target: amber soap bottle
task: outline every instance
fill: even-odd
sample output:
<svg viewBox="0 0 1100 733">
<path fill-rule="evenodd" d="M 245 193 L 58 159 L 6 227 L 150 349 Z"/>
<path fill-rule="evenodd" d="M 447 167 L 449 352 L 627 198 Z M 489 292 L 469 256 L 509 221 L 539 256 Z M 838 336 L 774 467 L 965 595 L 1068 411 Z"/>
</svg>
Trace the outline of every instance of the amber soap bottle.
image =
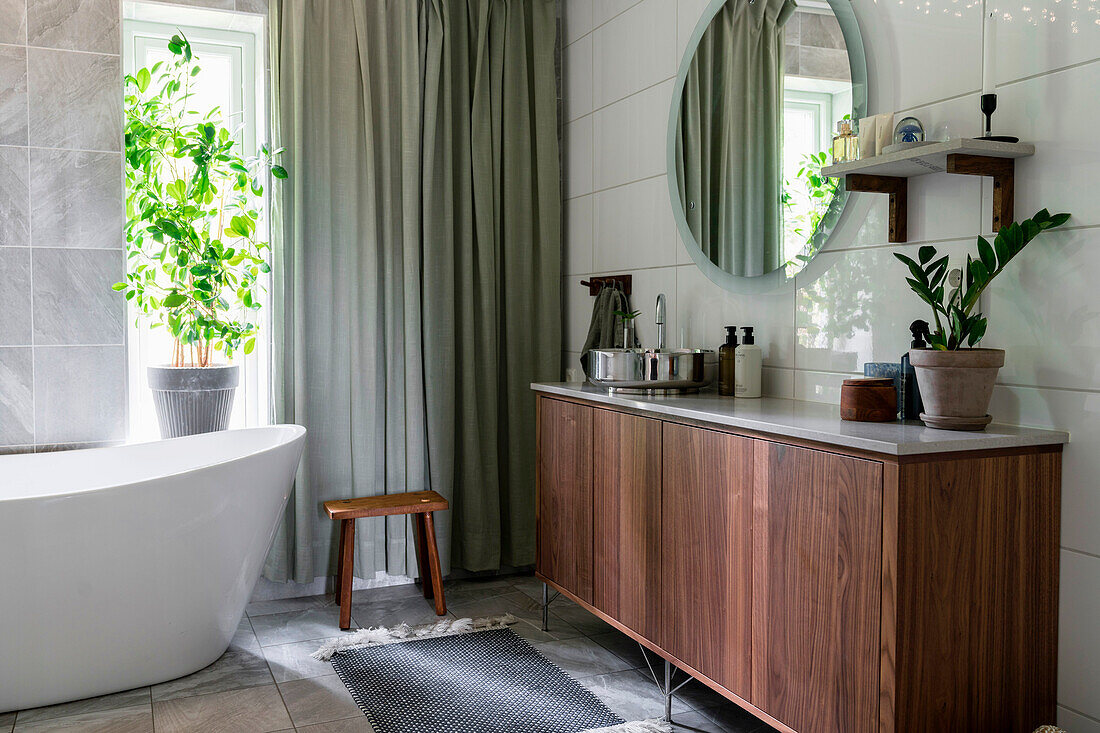
<svg viewBox="0 0 1100 733">
<path fill-rule="evenodd" d="M 719 370 L 718 389 L 719 395 L 728 396 L 735 396 L 735 367 L 736 349 L 738 345 L 737 326 L 726 326 L 726 340 L 719 350 Z"/>
</svg>

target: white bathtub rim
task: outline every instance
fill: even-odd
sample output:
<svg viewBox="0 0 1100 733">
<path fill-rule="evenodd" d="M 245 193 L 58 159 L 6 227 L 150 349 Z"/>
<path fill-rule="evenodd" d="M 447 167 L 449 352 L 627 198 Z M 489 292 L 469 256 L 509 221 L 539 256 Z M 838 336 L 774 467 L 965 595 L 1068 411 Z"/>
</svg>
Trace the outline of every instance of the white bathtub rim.
<svg viewBox="0 0 1100 733">
<path fill-rule="evenodd" d="M 175 477 L 205 469 L 225 465 L 248 457 L 264 455 L 303 438 L 307 432 L 305 427 L 291 423 L 217 431 L 228 436 L 245 433 L 268 432 L 287 433 L 286 438 L 266 447 L 243 454 L 235 454 L 209 462 L 198 462 L 164 473 L 151 472 L 142 477 L 119 483 L 105 483 L 52 492 L 9 496 L 0 495 L 0 506 L 14 502 L 60 499 L 69 496 L 83 495 L 91 492 L 124 489 L 145 484 L 154 479 Z M 153 441 L 146 441 L 59 452 L 66 454 L 77 454 L 100 453 L 144 445 L 165 444 L 193 440 L 197 437 L 213 435 L 214 432 Z M 55 456 L 59 453 L 27 453 L 0 456 L 0 468 L 5 460 L 19 461 L 46 460 L 48 456 Z"/>
</svg>

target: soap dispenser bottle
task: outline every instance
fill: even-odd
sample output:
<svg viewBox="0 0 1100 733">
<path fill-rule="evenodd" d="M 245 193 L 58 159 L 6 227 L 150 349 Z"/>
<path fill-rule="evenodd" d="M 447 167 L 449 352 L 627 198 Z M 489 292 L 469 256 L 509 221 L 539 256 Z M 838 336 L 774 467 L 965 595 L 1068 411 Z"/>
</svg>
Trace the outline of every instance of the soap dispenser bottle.
<svg viewBox="0 0 1100 733">
<path fill-rule="evenodd" d="M 744 327 L 741 345 L 736 348 L 735 357 L 735 397 L 757 398 L 761 396 L 762 349 L 756 345 L 752 327 Z"/>
<path fill-rule="evenodd" d="M 719 372 L 718 389 L 719 395 L 728 396 L 735 396 L 735 353 L 738 343 L 736 326 L 726 326 L 726 342 L 719 348 Z"/>
<path fill-rule="evenodd" d="M 914 369 L 911 365 L 909 354 L 907 351 L 901 358 L 901 397 L 899 401 L 902 420 L 916 420 L 923 411 L 923 404 L 916 378 Z M 912 349 L 927 348 L 925 338 L 929 336 L 929 323 L 923 320 L 917 319 L 910 326 L 912 340 L 910 345 Z"/>
</svg>

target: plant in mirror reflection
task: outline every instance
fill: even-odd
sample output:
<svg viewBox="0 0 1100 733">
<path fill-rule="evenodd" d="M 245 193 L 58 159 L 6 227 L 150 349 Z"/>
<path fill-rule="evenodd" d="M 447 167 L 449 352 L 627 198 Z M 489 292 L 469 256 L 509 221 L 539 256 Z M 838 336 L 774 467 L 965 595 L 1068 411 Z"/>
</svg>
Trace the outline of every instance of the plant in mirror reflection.
<svg viewBox="0 0 1100 733">
<path fill-rule="evenodd" d="M 784 264 L 788 271 L 788 276 L 792 276 L 809 262 L 820 246 L 819 240 L 823 237 L 822 224 L 826 219 L 838 190 L 839 180 L 821 175 L 821 169 L 829 163 L 827 150 L 814 154 L 804 155 L 796 177 L 796 186 L 785 180 L 782 201 L 785 211 L 785 252 L 797 252 Z"/>
<path fill-rule="evenodd" d="M 188 107 L 200 69 L 187 38 L 176 34 L 167 44 L 172 58 L 125 76 L 126 209 L 127 279 L 114 285 L 155 326 L 165 326 L 173 337 L 172 366 L 209 366 L 216 351 L 230 359 L 238 349 L 251 354 L 256 341 L 261 275 L 271 271 L 265 258 L 270 246 L 259 234 L 266 174 L 282 179 L 288 172 L 275 162 L 281 152 L 262 146 L 258 155 L 243 155 L 239 125 L 232 129 L 218 108 L 201 113 Z"/>
<path fill-rule="evenodd" d="M 1023 248 L 1042 232 L 1063 225 L 1070 217 L 1069 213 L 1051 214 L 1044 208 L 1030 219 L 1003 227 L 991 243 L 980 235 L 977 240 L 977 258 L 968 253 L 963 270 L 948 268 L 948 255 L 940 256 L 933 245 L 920 246 L 917 260 L 895 251 L 894 256 L 907 265 L 911 274 L 906 280 L 912 290 L 932 308 L 936 327 L 930 338 L 933 349 L 948 351 L 977 346 L 986 333 L 988 321 L 978 309 L 981 295 L 992 281 Z"/>
</svg>

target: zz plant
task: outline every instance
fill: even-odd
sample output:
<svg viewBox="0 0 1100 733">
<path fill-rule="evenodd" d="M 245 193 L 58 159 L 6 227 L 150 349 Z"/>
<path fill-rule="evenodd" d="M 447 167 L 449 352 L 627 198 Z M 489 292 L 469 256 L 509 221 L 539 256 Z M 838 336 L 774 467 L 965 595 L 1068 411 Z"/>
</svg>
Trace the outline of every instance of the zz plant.
<svg viewBox="0 0 1100 733">
<path fill-rule="evenodd" d="M 155 326 L 165 326 L 173 338 L 172 366 L 210 366 L 215 352 L 222 352 L 228 361 L 238 349 L 251 354 L 256 341 L 261 275 L 271 271 L 265 257 L 270 245 L 258 235 L 262 209 L 263 182 L 269 172 L 276 178 L 286 178 L 288 172 L 275 162 L 281 150 L 272 152 L 264 145 L 256 156 L 244 156 L 236 129 L 230 129 L 218 108 L 202 113 L 187 108 L 200 68 L 187 38 L 177 34 L 169 41 L 170 59 L 125 76 L 126 227 L 128 270 L 125 281 L 113 285 Z"/>
<path fill-rule="evenodd" d="M 992 243 L 979 235 L 977 242 L 977 259 L 968 253 L 964 270 L 948 270 L 948 256 L 939 256 L 935 246 L 926 245 L 919 248 L 917 261 L 901 253 L 894 253 L 895 257 L 907 265 L 911 274 L 906 280 L 912 290 L 932 308 L 937 328 L 929 336 L 932 348 L 943 351 L 952 351 L 976 346 L 986 334 L 987 320 L 978 309 L 981 295 L 992 281 L 1023 248 L 1043 231 L 1059 227 L 1067 221 L 1071 214 L 1063 213 L 1052 215 L 1044 208 L 1030 219 L 1003 227 Z"/>
</svg>

